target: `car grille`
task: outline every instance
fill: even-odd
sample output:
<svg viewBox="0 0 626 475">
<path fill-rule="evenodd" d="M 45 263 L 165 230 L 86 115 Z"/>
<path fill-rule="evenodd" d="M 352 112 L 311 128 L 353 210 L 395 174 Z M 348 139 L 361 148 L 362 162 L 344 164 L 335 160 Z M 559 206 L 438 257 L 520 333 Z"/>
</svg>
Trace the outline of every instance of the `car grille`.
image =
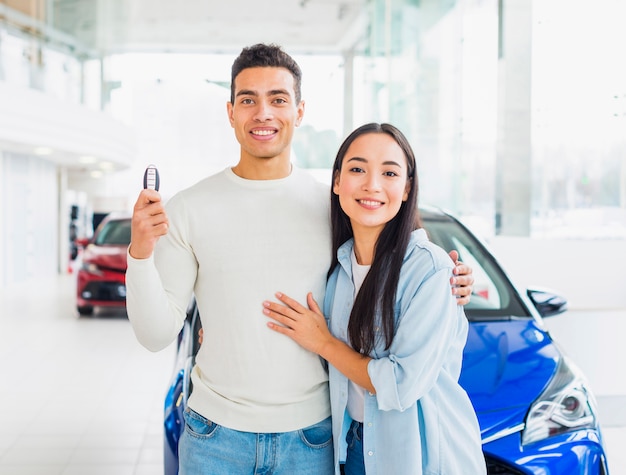
<svg viewBox="0 0 626 475">
<path fill-rule="evenodd" d="M 491 457 L 487 455 L 485 455 L 487 470 L 487 475 L 526 475 L 526 473 L 500 460 Z"/>
<path fill-rule="evenodd" d="M 89 282 L 81 292 L 82 297 L 87 300 L 110 301 L 125 301 L 126 297 L 126 289 L 124 285 L 118 282 Z"/>
<path fill-rule="evenodd" d="M 106 271 L 119 274 L 125 274 L 126 272 L 126 268 L 122 269 L 103 266 L 100 265 L 99 267 L 101 271 Z"/>
</svg>

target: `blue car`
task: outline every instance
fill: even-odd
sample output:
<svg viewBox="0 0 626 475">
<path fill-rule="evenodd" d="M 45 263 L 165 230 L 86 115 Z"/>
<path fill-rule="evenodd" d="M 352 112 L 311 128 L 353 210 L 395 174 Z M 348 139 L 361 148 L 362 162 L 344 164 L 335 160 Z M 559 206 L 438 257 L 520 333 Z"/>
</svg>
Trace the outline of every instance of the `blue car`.
<svg viewBox="0 0 626 475">
<path fill-rule="evenodd" d="M 473 295 L 465 310 L 470 323 L 460 382 L 469 394 L 477 414 L 481 429 L 484 454 L 489 475 L 608 475 L 609 471 L 597 415 L 596 402 L 584 376 L 571 360 L 561 352 L 544 326 L 542 318 L 565 312 L 567 304 L 565 300 L 545 290 L 518 291 L 496 260 L 474 234 L 450 214 L 431 208 L 422 208 L 421 213 L 424 225 L 432 241 L 447 250 L 455 249 L 459 252 L 461 260 L 472 267 L 475 281 Z M 165 402 L 165 430 L 164 453 L 165 475 L 178 474 L 177 446 L 180 435 L 184 429 L 183 414 L 191 389 L 189 376 L 198 347 L 200 319 L 193 300 L 188 310 L 188 318 L 179 336 L 175 369 Z"/>
</svg>

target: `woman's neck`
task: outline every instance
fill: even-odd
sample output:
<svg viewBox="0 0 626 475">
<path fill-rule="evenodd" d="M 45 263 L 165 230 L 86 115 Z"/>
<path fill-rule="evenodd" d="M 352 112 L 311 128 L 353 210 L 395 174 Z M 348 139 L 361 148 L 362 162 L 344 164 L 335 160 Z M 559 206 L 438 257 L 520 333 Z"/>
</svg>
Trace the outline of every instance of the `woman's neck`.
<svg viewBox="0 0 626 475">
<path fill-rule="evenodd" d="M 375 248 L 379 234 L 379 232 L 354 232 L 354 250 L 358 265 L 371 265 L 373 261 Z"/>
</svg>

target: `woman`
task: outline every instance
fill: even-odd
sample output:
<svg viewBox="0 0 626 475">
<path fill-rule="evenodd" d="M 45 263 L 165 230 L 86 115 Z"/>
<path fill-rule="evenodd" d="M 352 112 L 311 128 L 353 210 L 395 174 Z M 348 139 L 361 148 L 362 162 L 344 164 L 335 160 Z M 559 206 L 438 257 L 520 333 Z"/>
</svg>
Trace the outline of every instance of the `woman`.
<svg viewBox="0 0 626 475">
<path fill-rule="evenodd" d="M 310 292 L 307 298 L 307 308 L 285 295 L 277 293 L 278 303 L 264 301 L 264 313 L 274 319 L 267 324 L 273 330 L 288 336 L 305 348 L 318 354 L 330 363 L 329 370 L 336 473 L 344 460 L 346 475 L 379 474 L 479 475 L 486 473 L 477 419 L 468 396 L 458 383 L 468 326 L 463 310 L 450 293 L 449 282 L 454 264 L 444 250 L 430 242 L 420 224 L 417 203 L 418 187 L 414 153 L 404 135 L 392 125 L 372 123 L 362 126 L 349 135 L 340 148 L 333 169 L 331 208 L 334 259 L 330 267 L 323 314 Z"/>
</svg>

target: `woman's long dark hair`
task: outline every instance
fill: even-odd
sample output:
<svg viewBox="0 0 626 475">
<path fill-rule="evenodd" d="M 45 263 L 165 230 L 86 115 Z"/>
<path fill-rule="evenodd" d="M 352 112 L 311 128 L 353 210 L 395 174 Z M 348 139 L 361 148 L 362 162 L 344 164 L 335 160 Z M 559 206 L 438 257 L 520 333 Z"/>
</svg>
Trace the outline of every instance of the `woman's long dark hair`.
<svg viewBox="0 0 626 475">
<path fill-rule="evenodd" d="M 414 153 L 408 141 L 402 132 L 392 125 L 384 123 L 368 123 L 354 130 L 344 141 L 338 151 L 333 168 L 333 184 L 339 176 L 343 162 L 348 149 L 355 139 L 366 134 L 386 134 L 392 137 L 403 151 L 407 161 L 407 179 L 411 184 L 407 200 L 403 202 L 397 215 L 386 224 L 377 241 L 371 267 L 356 297 L 350 317 L 348 328 L 350 343 L 354 349 L 364 354 L 371 354 L 376 342 L 375 327 L 380 326 L 383 330 L 386 350 L 391 346 L 395 332 L 394 308 L 401 267 L 412 231 L 421 226 L 417 203 L 418 184 Z M 334 193 L 331 186 L 332 259 L 329 276 L 338 265 L 337 252 L 339 247 L 354 235 L 349 218 L 341 208 L 338 195 Z"/>
</svg>

